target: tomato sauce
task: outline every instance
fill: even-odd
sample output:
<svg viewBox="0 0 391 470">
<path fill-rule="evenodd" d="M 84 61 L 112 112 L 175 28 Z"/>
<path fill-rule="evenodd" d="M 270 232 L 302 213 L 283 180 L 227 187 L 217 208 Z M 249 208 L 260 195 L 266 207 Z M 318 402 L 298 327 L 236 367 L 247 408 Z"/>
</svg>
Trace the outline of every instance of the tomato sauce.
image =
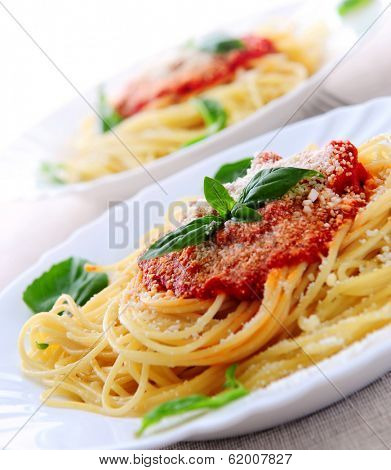
<svg viewBox="0 0 391 470">
<path fill-rule="evenodd" d="M 367 198 L 364 185 L 368 177 L 366 170 L 357 159 L 357 150 L 350 142 L 332 141 L 327 147 L 325 160 L 317 169 L 325 175 L 325 179 L 314 182 L 303 182 L 280 199 L 269 202 L 258 211 L 263 217 L 260 222 L 247 223 L 227 222 L 210 241 L 153 259 L 139 262 L 145 287 L 149 290 L 164 291 L 171 290 L 178 297 L 210 298 L 224 292 L 231 297 L 242 300 L 262 298 L 264 285 L 271 269 L 295 265 L 302 262 L 312 263 L 320 261 L 322 255 L 327 255 L 329 244 L 336 232 L 346 220 L 354 218 L 359 208 L 365 205 Z M 254 164 L 270 166 L 270 162 L 278 166 L 278 156 L 264 152 Z"/>
</svg>

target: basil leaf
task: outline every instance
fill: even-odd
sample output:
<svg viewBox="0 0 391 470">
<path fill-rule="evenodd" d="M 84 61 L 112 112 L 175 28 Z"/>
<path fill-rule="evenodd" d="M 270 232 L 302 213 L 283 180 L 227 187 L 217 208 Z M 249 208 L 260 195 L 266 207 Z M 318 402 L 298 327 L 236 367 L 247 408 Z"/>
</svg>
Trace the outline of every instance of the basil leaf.
<svg viewBox="0 0 391 470">
<path fill-rule="evenodd" d="M 149 247 L 145 253 L 140 258 L 140 260 L 146 260 L 155 258 L 175 251 L 179 251 L 185 247 L 197 245 L 205 241 L 224 223 L 224 218 L 217 216 L 210 215 L 195 219 L 185 225 L 180 227 L 173 231 L 168 233 L 159 239 Z"/>
<path fill-rule="evenodd" d="M 149 427 L 159 422 L 163 419 L 167 417 L 205 408 L 213 409 L 221 407 L 235 400 L 248 394 L 248 390 L 235 378 L 236 364 L 229 366 L 226 372 L 226 380 L 224 386 L 225 390 L 214 396 L 210 397 L 203 395 L 192 395 L 187 397 L 176 399 L 163 403 L 150 411 L 143 417 L 141 425 L 136 434 L 139 436 Z"/>
<path fill-rule="evenodd" d="M 187 147 L 199 142 L 206 139 L 209 135 L 207 134 L 203 134 L 203 135 L 196 137 L 188 141 L 184 144 L 183 143 L 183 147 Z"/>
<path fill-rule="evenodd" d="M 26 289 L 23 294 L 23 300 L 34 313 L 45 312 L 50 310 L 58 298 L 62 294 L 67 294 L 71 295 L 77 304 L 81 306 L 85 304 L 91 297 L 105 288 L 108 284 L 108 278 L 106 274 L 102 273 L 91 273 L 84 271 L 84 265 L 88 262 L 84 259 L 71 257 L 59 263 L 55 264 L 46 272 L 32 282 Z"/>
<path fill-rule="evenodd" d="M 225 187 L 219 182 L 209 177 L 204 177 L 204 194 L 207 201 L 222 217 L 226 217 L 229 213 L 235 204 L 234 199 L 230 195 Z"/>
<path fill-rule="evenodd" d="M 222 165 L 216 173 L 214 177 L 215 179 L 223 184 L 229 183 L 234 181 L 238 178 L 243 176 L 247 173 L 247 169 L 251 166 L 252 158 L 250 157 L 238 161 Z"/>
<path fill-rule="evenodd" d="M 301 180 L 307 178 L 314 176 L 323 178 L 323 175 L 317 171 L 292 167 L 276 167 L 261 170 L 254 176 L 242 192 L 238 200 L 239 203 L 255 209 L 259 207 L 267 201 L 279 198 L 285 194 Z"/>
<path fill-rule="evenodd" d="M 225 111 L 218 101 L 207 98 L 194 98 L 194 103 L 198 109 L 205 123 L 208 127 L 215 126 L 217 129 L 214 131 L 216 132 L 226 126 L 227 115 Z"/>
<path fill-rule="evenodd" d="M 339 4 L 337 8 L 340 15 L 343 16 L 355 10 L 363 7 L 371 3 L 373 1 L 371 0 L 344 0 Z"/>
<path fill-rule="evenodd" d="M 38 349 L 43 350 L 47 349 L 49 345 L 48 343 L 40 343 L 36 341 L 36 345 Z"/>
<path fill-rule="evenodd" d="M 227 368 L 225 374 L 225 379 L 224 388 L 241 388 L 242 386 L 240 382 L 236 379 L 235 375 L 237 367 L 237 364 L 233 364 Z"/>
<path fill-rule="evenodd" d="M 62 176 L 63 170 L 63 165 L 59 163 L 43 161 L 40 166 L 39 171 L 41 178 L 47 182 L 53 184 L 66 184 Z"/>
<path fill-rule="evenodd" d="M 200 141 L 218 132 L 226 127 L 227 121 L 227 114 L 222 106 L 215 100 L 210 99 L 206 98 L 196 98 L 192 100 L 197 109 L 200 113 L 207 128 L 206 133 L 191 140 L 184 144 L 185 147 L 191 145 Z"/>
<path fill-rule="evenodd" d="M 107 97 L 102 88 L 99 89 L 98 112 L 101 119 L 101 131 L 104 133 L 110 130 L 118 124 L 124 119 L 111 105 L 108 101 Z"/>
<path fill-rule="evenodd" d="M 233 221 L 242 222 L 254 222 L 262 220 L 262 216 L 255 210 L 251 208 L 241 204 L 236 203 L 231 213 Z"/>
<path fill-rule="evenodd" d="M 198 47 L 202 51 L 207 52 L 213 54 L 223 54 L 232 51 L 232 50 L 243 49 L 244 45 L 243 41 L 238 38 L 233 37 L 226 34 L 220 34 L 214 33 L 203 38 Z"/>
</svg>

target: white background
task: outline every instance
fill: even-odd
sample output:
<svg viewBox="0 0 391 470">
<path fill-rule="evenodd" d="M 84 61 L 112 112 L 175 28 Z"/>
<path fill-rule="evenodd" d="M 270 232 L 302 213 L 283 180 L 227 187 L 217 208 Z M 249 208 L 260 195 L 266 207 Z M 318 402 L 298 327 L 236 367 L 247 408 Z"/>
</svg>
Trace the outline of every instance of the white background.
<svg viewBox="0 0 391 470">
<path fill-rule="evenodd" d="M 178 460 L 180 454 L 187 461 L 191 458 L 214 458 L 214 464 L 203 464 L 187 465 L 192 469 L 211 469 L 215 470 L 240 468 L 245 470 L 264 468 L 288 468 L 292 470 L 328 470 L 332 468 L 354 468 L 358 470 L 373 468 L 389 468 L 389 453 L 384 451 L 312 451 L 298 450 L 292 451 L 280 450 L 240 451 L 236 450 L 178 451 L 145 450 L 141 451 L 68 451 L 60 452 L 56 451 L 47 451 L 43 452 L 27 451 L 20 452 L 14 451 L 2 452 L 0 460 L 5 468 L 9 468 L 26 466 L 30 469 L 38 469 L 54 467 L 58 470 L 68 470 L 72 467 L 93 469 L 112 468 L 132 468 L 136 469 L 155 468 L 170 470 L 179 468 L 179 464 L 154 465 L 150 467 L 140 462 L 148 462 L 147 459 L 160 457 L 172 458 L 174 463 Z M 257 464 L 230 464 L 230 456 L 236 455 L 235 460 L 239 454 L 251 455 L 258 454 L 262 463 L 265 453 L 274 455 L 284 454 L 284 464 L 288 459 L 287 454 L 292 453 L 288 465 L 269 464 L 267 459 L 265 465 Z M 99 463 L 102 456 L 124 457 L 133 463 L 126 465 L 103 465 Z M 140 464 L 133 464 L 134 456 L 139 459 Z"/>
</svg>

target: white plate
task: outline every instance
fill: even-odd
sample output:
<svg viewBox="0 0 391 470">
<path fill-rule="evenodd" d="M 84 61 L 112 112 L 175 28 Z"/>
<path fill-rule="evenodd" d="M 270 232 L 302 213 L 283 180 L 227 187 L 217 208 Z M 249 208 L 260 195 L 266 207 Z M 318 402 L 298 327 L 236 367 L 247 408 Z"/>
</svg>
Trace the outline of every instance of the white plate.
<svg viewBox="0 0 391 470">
<path fill-rule="evenodd" d="M 146 165 L 153 178 L 159 180 L 219 151 L 283 125 L 312 93 L 340 58 L 356 40 L 364 25 L 349 27 L 347 20 L 342 21 L 337 17 L 334 2 L 305 2 L 297 0 L 286 5 L 270 7 L 266 12 L 261 11 L 257 17 L 238 22 L 236 25 L 228 25 L 226 29 L 234 31 L 248 31 L 267 21 L 268 17 L 296 18 L 298 23 L 311 24 L 321 18 L 331 31 L 326 42 L 327 57 L 322 67 L 312 76 L 286 95 L 274 100 L 242 121 L 193 146 L 182 149 Z M 124 200 L 152 182 L 152 178 L 141 166 L 118 174 L 112 174 L 90 182 L 47 188 L 37 185 L 37 169 L 40 161 L 56 161 L 63 154 L 67 144 L 75 135 L 81 123 L 85 117 L 93 112 L 79 96 L 70 103 L 49 116 L 14 143 L 1 157 L 0 162 L 2 168 L 0 172 L 1 189 L 0 197 L 14 198 L 18 196 L 29 197 L 45 197 L 64 192 L 77 192 L 94 200 L 95 205 L 100 203 L 103 211 L 107 206 L 107 200 Z M 122 88 L 132 74 L 140 68 L 138 64 L 107 81 L 104 85 L 109 92 Z M 96 100 L 96 89 L 85 92 L 86 100 L 94 104 Z M 369 22 L 372 16 L 365 15 L 365 25 Z M 298 114 L 293 116 L 292 122 L 300 118 Z"/>
<path fill-rule="evenodd" d="M 307 414 L 328 405 L 366 385 L 390 369 L 391 329 L 387 328 L 375 333 L 330 359 L 321 363 L 323 374 L 314 366 L 296 373 L 223 408 L 203 415 L 180 426 L 136 440 L 133 433 L 138 426 L 138 419 L 111 418 L 80 411 L 59 409 L 43 406 L 11 442 L 9 448 L 36 448 L 45 449 L 68 448 L 145 448 L 158 447 L 182 440 L 219 438 L 264 429 Z M 2 317 L 0 335 L 1 352 L 0 359 L 0 444 L 4 446 L 39 407 L 41 386 L 22 376 L 19 370 L 19 360 L 16 348 L 18 332 L 30 313 L 21 298 L 25 286 L 55 262 L 71 255 L 82 256 L 98 263 L 114 262 L 125 256 L 137 244 L 135 236 L 130 229 L 128 246 L 121 249 L 109 249 L 109 229 L 110 213 L 106 212 L 100 218 L 81 228 L 69 239 L 43 256 L 36 264 L 18 278 L 0 294 L 0 309 Z M 391 130 L 391 97 L 376 99 L 365 104 L 338 109 L 324 115 L 294 124 L 283 129 L 269 146 L 273 132 L 228 149 L 161 182 L 169 196 L 164 195 L 156 186 L 150 186 L 124 204 L 129 211 L 129 227 L 134 228 L 133 212 L 140 209 L 141 216 L 137 227 L 148 226 L 149 218 L 145 216 L 144 210 L 150 201 L 161 201 L 167 208 L 168 202 L 199 192 L 204 175 L 212 175 L 222 163 L 235 160 L 266 147 L 286 156 L 301 149 L 309 143 L 322 144 L 333 138 L 349 138 L 357 145 L 374 135 Z M 154 223 L 161 219 L 155 215 Z"/>
</svg>

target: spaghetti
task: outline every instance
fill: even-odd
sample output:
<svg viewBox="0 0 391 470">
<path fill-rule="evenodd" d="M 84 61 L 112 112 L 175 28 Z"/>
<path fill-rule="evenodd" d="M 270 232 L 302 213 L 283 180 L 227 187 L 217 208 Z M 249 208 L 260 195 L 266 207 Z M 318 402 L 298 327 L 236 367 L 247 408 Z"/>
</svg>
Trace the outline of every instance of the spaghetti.
<svg viewBox="0 0 391 470">
<path fill-rule="evenodd" d="M 370 140 L 358 148 L 358 159 L 370 175 L 365 184 L 365 200 L 360 195 L 360 204 L 354 216 L 347 215 L 335 229 L 324 253 L 319 252 L 317 260 L 295 260 L 279 267 L 271 266 L 260 291 L 254 297 L 240 298 L 224 289 L 212 297 L 176 296 L 172 290 L 148 286 L 145 281 L 146 270 L 139 258 L 142 250 L 111 266 L 90 267 L 96 271 L 109 272 L 111 284 L 80 308 L 69 295 L 61 295 L 51 310 L 34 315 L 25 323 L 20 334 L 19 347 L 24 372 L 45 384 L 47 388 L 43 395 L 47 404 L 98 412 L 113 416 L 138 416 L 165 401 L 198 393 L 212 395 L 221 389 L 227 364 L 238 363 L 237 378 L 250 390 L 257 389 L 335 354 L 374 331 L 391 323 L 391 287 L 389 281 L 391 273 L 390 239 L 391 233 L 391 136 L 381 135 Z M 315 164 L 323 150 L 314 150 L 280 161 L 263 160 L 262 165 Z M 305 193 L 304 201 L 313 188 L 305 184 L 296 189 Z M 36 348 L 36 342 L 50 345 L 45 349 Z M 334 174 L 347 175 L 333 168 Z M 337 204 L 347 203 L 341 197 Z M 293 198 L 290 191 L 284 198 Z"/>
</svg>

